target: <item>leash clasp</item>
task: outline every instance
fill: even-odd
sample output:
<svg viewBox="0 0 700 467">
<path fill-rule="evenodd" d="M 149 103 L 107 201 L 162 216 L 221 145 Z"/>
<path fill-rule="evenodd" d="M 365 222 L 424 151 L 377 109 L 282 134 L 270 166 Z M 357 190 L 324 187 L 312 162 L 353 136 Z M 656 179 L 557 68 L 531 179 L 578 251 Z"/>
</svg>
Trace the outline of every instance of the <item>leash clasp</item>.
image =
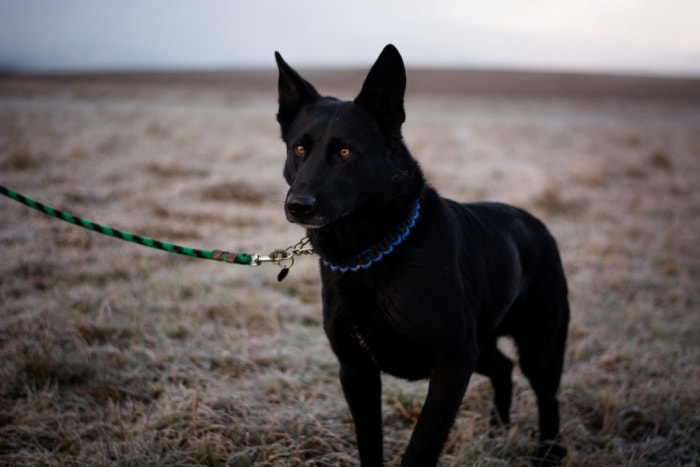
<svg viewBox="0 0 700 467">
<path fill-rule="evenodd" d="M 252 255 L 251 265 L 258 266 L 264 263 L 270 262 L 279 264 L 285 261 L 289 260 L 293 262 L 293 255 L 285 250 L 276 250 L 267 255 L 260 255 L 256 254 Z"/>
<path fill-rule="evenodd" d="M 297 256 L 313 254 L 313 249 L 307 245 L 309 245 L 309 241 L 308 237 L 304 237 L 300 241 L 284 250 L 281 249 L 275 250 L 268 255 L 252 255 L 251 265 L 258 266 L 264 263 L 269 262 L 278 264 L 283 268 L 278 275 L 278 281 L 282 281 L 286 277 L 289 272 L 289 270 L 294 264 L 294 257 Z"/>
<path fill-rule="evenodd" d="M 289 272 L 289 270 L 294 263 L 294 255 L 286 250 L 276 250 L 266 256 L 262 255 L 253 255 L 251 265 L 257 266 L 263 263 L 268 262 L 279 264 L 282 268 L 277 276 L 279 283 L 286 277 Z M 289 261 L 289 264 L 283 264 L 284 261 Z"/>
</svg>

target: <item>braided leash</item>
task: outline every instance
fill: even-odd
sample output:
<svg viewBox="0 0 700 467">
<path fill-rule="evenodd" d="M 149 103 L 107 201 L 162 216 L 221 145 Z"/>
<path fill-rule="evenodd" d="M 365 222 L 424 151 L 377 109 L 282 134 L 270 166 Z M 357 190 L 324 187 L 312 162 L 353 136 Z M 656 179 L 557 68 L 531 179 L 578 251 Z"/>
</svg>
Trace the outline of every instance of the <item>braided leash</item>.
<svg viewBox="0 0 700 467">
<path fill-rule="evenodd" d="M 104 235 L 156 249 L 187 256 L 236 264 L 255 266 L 268 262 L 280 264 L 283 268 L 277 279 L 281 281 L 287 275 L 289 268 L 293 265 L 295 256 L 313 254 L 313 250 L 308 245 L 308 239 L 304 238 L 286 249 L 275 250 L 268 255 L 241 253 L 236 253 L 215 249 L 196 249 L 182 246 L 162 241 L 120 230 L 85 219 L 36 201 L 0 184 L 0 193 L 20 203 L 50 216 Z"/>
</svg>

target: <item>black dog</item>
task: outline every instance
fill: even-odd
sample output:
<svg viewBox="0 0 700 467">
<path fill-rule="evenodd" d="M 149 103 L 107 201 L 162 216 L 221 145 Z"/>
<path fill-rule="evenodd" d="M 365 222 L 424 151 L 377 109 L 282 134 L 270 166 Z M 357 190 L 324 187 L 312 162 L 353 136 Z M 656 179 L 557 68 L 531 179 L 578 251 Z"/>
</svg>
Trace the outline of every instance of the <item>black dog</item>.
<svg viewBox="0 0 700 467">
<path fill-rule="evenodd" d="M 518 347 L 521 367 L 537 394 L 541 445 L 538 455 L 555 463 L 566 450 L 552 443 L 560 433 L 557 394 L 561 377 L 569 316 L 567 285 L 555 240 L 540 221 L 520 209 L 497 203 L 461 204 L 441 197 L 426 182 L 418 164 L 402 142 L 401 126 L 405 118 L 403 103 L 406 80 L 402 58 L 394 46 L 388 44 L 371 69 L 356 100 L 350 102 L 322 96 L 276 53 L 279 75 L 279 110 L 277 117 L 288 153 L 283 175 L 290 186 L 285 205 L 287 219 L 306 228 L 313 248 L 320 255 L 324 328 L 340 364 L 340 381 L 355 424 L 361 465 L 382 465 L 381 371 L 410 380 L 429 378 L 428 394 L 403 459 L 403 465 L 436 465 L 464 395 L 471 375 L 475 371 L 490 377 L 495 393 L 494 420 L 508 423 L 511 400 L 513 363 L 496 348 L 497 337 L 511 335 Z"/>
</svg>

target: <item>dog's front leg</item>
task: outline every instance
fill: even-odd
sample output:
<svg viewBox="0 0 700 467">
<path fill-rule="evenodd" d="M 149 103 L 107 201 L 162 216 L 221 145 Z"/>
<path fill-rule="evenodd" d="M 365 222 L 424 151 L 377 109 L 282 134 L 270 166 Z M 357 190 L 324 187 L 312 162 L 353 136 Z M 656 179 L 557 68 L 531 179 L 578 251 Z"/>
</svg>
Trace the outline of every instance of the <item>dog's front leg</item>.
<svg viewBox="0 0 700 467">
<path fill-rule="evenodd" d="M 355 368 L 341 363 L 340 378 L 345 397 L 354 420 L 359 453 L 362 466 L 383 466 L 383 461 L 381 399 L 381 378 L 379 370 L 374 367 Z"/>
<path fill-rule="evenodd" d="M 464 396 L 474 365 L 467 360 L 461 358 L 435 369 L 431 373 L 428 392 L 426 399 L 409 444 L 402 461 L 402 466 L 429 466 L 436 465 L 444 444 L 448 436 Z"/>
</svg>

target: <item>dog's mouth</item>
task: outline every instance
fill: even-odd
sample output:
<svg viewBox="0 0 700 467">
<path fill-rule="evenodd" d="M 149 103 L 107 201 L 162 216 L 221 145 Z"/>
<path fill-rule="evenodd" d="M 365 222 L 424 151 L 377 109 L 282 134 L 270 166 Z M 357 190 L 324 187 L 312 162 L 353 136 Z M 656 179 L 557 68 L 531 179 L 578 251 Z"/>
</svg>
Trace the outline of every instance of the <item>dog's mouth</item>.
<svg viewBox="0 0 700 467">
<path fill-rule="evenodd" d="M 318 215 L 301 216 L 293 214 L 289 209 L 285 209 L 287 220 L 291 223 L 298 225 L 303 228 L 312 230 L 321 228 L 327 225 L 332 221 L 322 216 Z"/>
<path fill-rule="evenodd" d="M 328 224 L 326 223 L 313 224 L 297 222 L 292 222 L 299 226 L 308 230 L 313 230 L 318 229 L 323 227 Z"/>
</svg>

